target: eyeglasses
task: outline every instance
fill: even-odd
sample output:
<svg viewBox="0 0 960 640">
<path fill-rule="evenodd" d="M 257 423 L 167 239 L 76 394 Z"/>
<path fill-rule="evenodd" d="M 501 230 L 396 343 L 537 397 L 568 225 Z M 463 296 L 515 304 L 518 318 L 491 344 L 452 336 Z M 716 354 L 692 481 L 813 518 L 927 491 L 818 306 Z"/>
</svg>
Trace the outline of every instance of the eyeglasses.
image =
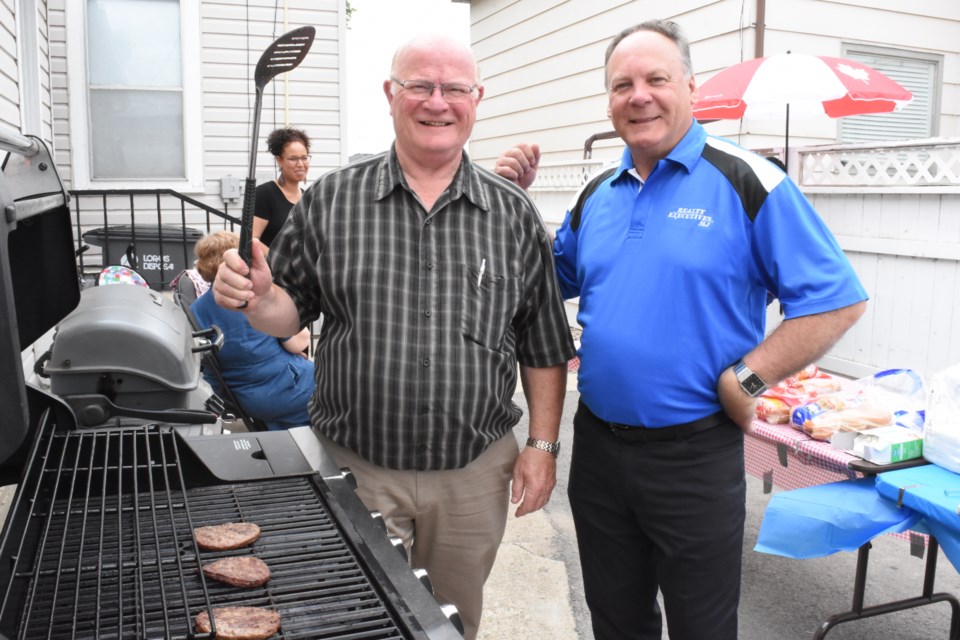
<svg viewBox="0 0 960 640">
<path fill-rule="evenodd" d="M 290 163 L 295 165 L 299 163 L 308 164 L 310 163 L 311 158 L 310 154 L 298 157 L 286 157 L 285 160 Z"/>
<path fill-rule="evenodd" d="M 401 81 L 395 78 L 390 79 L 411 95 L 414 99 L 421 100 L 425 100 L 432 96 L 435 90 L 439 88 L 442 96 L 448 103 L 465 101 L 472 96 L 478 85 L 470 85 L 459 83 L 447 83 L 437 84 L 426 81 L 414 80 Z"/>
</svg>

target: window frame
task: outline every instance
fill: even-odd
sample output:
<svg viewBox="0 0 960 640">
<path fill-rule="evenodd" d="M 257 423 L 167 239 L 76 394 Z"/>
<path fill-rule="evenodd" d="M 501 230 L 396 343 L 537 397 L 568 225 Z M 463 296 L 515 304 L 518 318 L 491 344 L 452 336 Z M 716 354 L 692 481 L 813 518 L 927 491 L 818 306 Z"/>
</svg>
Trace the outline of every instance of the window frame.
<svg viewBox="0 0 960 640">
<path fill-rule="evenodd" d="M 92 174 L 92 152 L 89 96 L 86 1 L 79 0 L 66 3 L 66 16 L 67 56 L 72 189 L 122 189 L 134 186 L 171 189 L 185 193 L 203 194 L 202 93 L 200 19 L 200 0 L 179 0 L 182 78 L 185 179 L 163 179 L 144 177 L 125 179 L 93 179 Z"/>
<path fill-rule="evenodd" d="M 842 56 L 852 59 L 858 59 L 854 56 L 859 54 L 863 55 L 906 60 L 932 64 L 934 68 L 934 72 L 929 91 L 931 109 L 930 118 L 930 131 L 926 137 L 939 137 L 942 113 L 942 99 L 944 56 L 941 54 L 902 49 L 871 44 L 842 42 Z M 838 118 L 837 125 L 837 142 L 842 142 L 842 122 Z"/>
</svg>

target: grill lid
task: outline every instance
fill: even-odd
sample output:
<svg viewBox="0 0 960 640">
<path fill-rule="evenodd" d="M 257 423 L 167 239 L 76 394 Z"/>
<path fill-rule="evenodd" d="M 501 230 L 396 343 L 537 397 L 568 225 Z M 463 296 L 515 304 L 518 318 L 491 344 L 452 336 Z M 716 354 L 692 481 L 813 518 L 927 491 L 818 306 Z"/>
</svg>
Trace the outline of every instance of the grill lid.
<svg viewBox="0 0 960 640">
<path fill-rule="evenodd" d="M 22 352 L 74 308 L 79 300 L 78 274 L 74 254 L 67 195 L 46 145 L 36 137 L 25 137 L 0 127 L 0 150 L 10 152 L 2 161 L 0 179 L 0 380 L 4 381 L 0 390 L 0 474 L 19 471 L 8 466 L 29 440 L 31 410 L 22 367 Z"/>
<path fill-rule="evenodd" d="M 94 393 L 100 376 L 103 372 L 119 372 L 128 376 L 124 384 L 137 387 L 136 391 L 163 390 L 190 391 L 199 383 L 199 356 L 193 353 L 194 339 L 185 315 L 166 297 L 145 287 L 131 286 L 102 286 L 83 291 L 79 306 L 61 322 L 54 343 L 51 357 L 46 366 L 54 394 Z M 168 408 L 170 404 L 155 408 Z"/>
</svg>

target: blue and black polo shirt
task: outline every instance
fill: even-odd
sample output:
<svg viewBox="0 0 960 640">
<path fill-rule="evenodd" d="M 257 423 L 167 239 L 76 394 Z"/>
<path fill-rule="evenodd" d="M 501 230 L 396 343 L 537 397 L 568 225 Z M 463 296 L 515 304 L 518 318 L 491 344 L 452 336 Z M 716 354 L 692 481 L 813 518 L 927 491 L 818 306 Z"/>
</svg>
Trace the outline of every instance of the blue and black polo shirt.
<svg viewBox="0 0 960 640">
<path fill-rule="evenodd" d="M 786 319 L 843 308 L 868 298 L 841 247 L 795 184 L 774 164 L 726 140 L 710 136 L 696 121 L 670 154 L 660 161 L 643 183 L 638 179 L 629 149 L 625 149 L 619 164 L 601 173 L 587 185 L 556 234 L 554 248 L 558 277 L 564 298 L 580 297 L 578 320 L 582 327 L 579 389 L 583 400 L 602 420 L 655 427 L 692 421 L 721 410 L 715 388 L 720 373 L 762 341 L 765 334 L 767 292 L 780 299 Z"/>
</svg>

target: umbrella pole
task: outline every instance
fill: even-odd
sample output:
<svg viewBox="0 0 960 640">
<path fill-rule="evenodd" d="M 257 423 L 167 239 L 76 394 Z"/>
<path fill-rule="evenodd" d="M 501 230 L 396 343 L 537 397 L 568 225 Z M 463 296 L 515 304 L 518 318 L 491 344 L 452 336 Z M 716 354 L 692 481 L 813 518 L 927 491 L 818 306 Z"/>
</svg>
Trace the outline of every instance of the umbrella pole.
<svg viewBox="0 0 960 640">
<path fill-rule="evenodd" d="M 790 111 L 789 102 L 786 105 L 786 117 L 785 140 L 784 162 L 785 170 L 789 168 L 789 140 L 790 118 Z"/>
</svg>

